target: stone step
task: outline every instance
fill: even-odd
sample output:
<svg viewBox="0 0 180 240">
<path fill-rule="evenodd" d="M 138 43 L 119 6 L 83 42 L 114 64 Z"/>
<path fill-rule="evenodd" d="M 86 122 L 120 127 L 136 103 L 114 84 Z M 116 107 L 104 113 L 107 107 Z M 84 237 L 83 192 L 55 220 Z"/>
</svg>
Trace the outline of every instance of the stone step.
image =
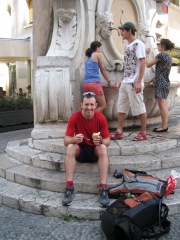
<svg viewBox="0 0 180 240">
<path fill-rule="evenodd" d="M 159 135 L 152 133 L 148 133 L 148 140 L 141 142 L 143 141 L 132 141 L 132 140 L 137 134 L 137 132 L 126 132 L 125 131 L 123 140 L 119 140 L 111 141 L 111 143 L 109 147 L 108 148 L 108 156 L 131 155 L 144 154 L 154 152 L 158 152 L 178 147 L 178 144 L 177 140 L 168 138 L 164 135 Z M 58 138 L 56 139 L 44 139 L 38 140 L 34 139 L 30 142 L 29 143 L 30 146 L 38 150 L 42 151 L 46 151 L 56 153 L 60 153 L 64 154 L 66 152 L 66 148 L 64 145 L 63 138 Z"/>
<path fill-rule="evenodd" d="M 41 168 L 28 165 L 9 157 L 6 155 L 0 155 L 0 163 L 1 161 L 0 170 L 0 177 L 6 178 L 8 180 L 24 185 L 40 189 L 52 191 L 57 192 L 63 192 L 64 190 L 66 180 L 65 176 L 65 172 Z M 89 193 L 97 193 L 99 186 L 99 173 L 93 173 L 89 171 L 89 173 L 74 173 L 74 183 L 75 187 L 78 192 Z M 153 169 L 150 171 L 146 171 L 150 174 L 152 174 L 162 179 L 167 179 L 171 173 L 171 169 Z M 113 177 L 113 174 L 108 174 L 108 187 L 113 187 L 121 183 L 122 179 L 117 179 Z M 178 172 L 180 172 L 180 167 L 172 167 Z M 136 167 L 130 168 L 136 170 L 144 170 Z M 180 181 L 177 182 L 177 188 L 180 188 Z M 97 168 L 97 164 L 92 164 L 93 168 Z"/>
<path fill-rule="evenodd" d="M 13 159 L 6 156 L 0 155 L 0 159 L 1 163 L 0 168 L 0 177 L 4 177 L 8 180 L 24 185 L 36 188 L 41 189 L 58 192 L 63 192 L 65 187 L 66 180 L 65 176 L 65 172 L 60 172 L 55 170 L 51 170 L 35 167 L 25 164 Z M 99 174 L 93 173 L 74 173 L 74 183 L 76 186 L 76 190 L 80 192 L 94 193 L 98 193 L 99 183 Z M 119 183 L 119 180 L 114 178 L 111 174 L 108 178 L 108 183 L 109 187 L 113 186 Z"/>
<path fill-rule="evenodd" d="M 109 156 L 110 163 L 109 172 L 111 175 L 115 170 L 122 171 L 124 168 L 135 169 L 146 171 L 178 167 L 180 166 L 180 152 L 178 147 L 174 149 L 170 149 L 159 153 L 153 152 L 142 155 L 142 154 L 126 156 Z M 65 171 L 64 161 L 65 155 L 61 153 L 54 153 L 36 150 L 28 146 L 28 139 L 18 141 L 9 142 L 6 148 L 7 155 L 23 163 L 42 168 L 55 170 L 60 171 Z M 98 173 L 97 164 L 83 164 L 77 163 L 76 172 L 81 173 Z"/>
<path fill-rule="evenodd" d="M 17 209 L 22 211 L 31 213 L 36 214 L 41 214 L 47 216 L 51 216 L 58 217 L 61 215 L 71 215 L 80 218 L 95 220 L 100 219 L 100 212 L 104 211 L 105 209 L 99 206 L 98 198 L 97 194 L 93 194 L 79 193 L 75 192 L 75 197 L 73 201 L 71 206 L 68 207 L 62 206 L 61 201 L 63 197 L 62 193 L 53 192 L 44 190 L 37 189 L 26 186 L 21 185 L 7 180 L 0 177 L 0 204 L 3 204 L 9 207 Z M 164 201 L 168 206 L 170 210 L 168 215 L 173 215 L 180 212 L 180 189 L 176 189 L 175 194 L 167 196 Z M 111 200 L 112 203 L 115 200 Z"/>
<path fill-rule="evenodd" d="M 63 123 L 59 121 L 60 122 L 48 123 L 37 123 L 34 128 L 32 132 L 31 131 L 31 136 L 34 140 L 47 139 L 63 138 L 65 134 L 66 126 L 67 128 L 67 123 Z"/>
</svg>

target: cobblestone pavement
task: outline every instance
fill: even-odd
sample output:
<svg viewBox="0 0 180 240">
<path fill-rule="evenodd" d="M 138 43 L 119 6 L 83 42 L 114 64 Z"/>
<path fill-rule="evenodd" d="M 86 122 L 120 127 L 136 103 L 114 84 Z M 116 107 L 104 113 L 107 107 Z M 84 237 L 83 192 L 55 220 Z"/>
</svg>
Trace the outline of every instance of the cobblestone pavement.
<svg viewBox="0 0 180 240">
<path fill-rule="evenodd" d="M 6 132 L 0 133 L 0 154 L 4 152 L 7 144 L 9 141 L 13 141 L 17 140 L 26 139 L 31 137 L 31 131 L 34 129 L 30 128 L 26 128 L 28 129 L 25 129 L 13 131 Z"/>
<path fill-rule="evenodd" d="M 3 240 L 65 240 L 104 240 L 106 239 L 102 233 L 101 228 L 100 221 L 86 221 L 76 222 L 78 221 L 71 222 L 67 222 L 56 217 L 47 217 L 39 215 L 35 215 L 21 212 L 15 209 L 8 208 L 4 206 L 0 206 L 0 239 Z M 170 233 L 160 238 L 162 240 L 179 240 L 180 226 L 180 216 L 177 215 L 169 218 L 172 223 L 171 229 Z"/>
<path fill-rule="evenodd" d="M 102 233 L 101 228 L 100 221 L 83 221 L 79 222 L 77 221 L 69 222 L 59 218 L 55 217 L 47 217 L 39 215 L 35 215 L 28 213 L 24 213 L 19 211 L 15 209 L 12 209 L 2 205 L 0 208 L 0 240 L 59 240 L 104 240 L 106 239 Z M 0 133 L 0 155 L 4 152 L 7 142 L 15 140 L 29 138 L 31 133 L 32 129 L 24 129 L 22 130 Z M 169 219 L 172 223 L 170 233 L 160 238 L 162 240 L 179 240 L 180 232 L 180 215 L 176 215 L 174 216 L 170 216 Z M 176 115 L 178 122 L 180 116 Z M 175 121 L 175 118 L 172 119 Z"/>
</svg>

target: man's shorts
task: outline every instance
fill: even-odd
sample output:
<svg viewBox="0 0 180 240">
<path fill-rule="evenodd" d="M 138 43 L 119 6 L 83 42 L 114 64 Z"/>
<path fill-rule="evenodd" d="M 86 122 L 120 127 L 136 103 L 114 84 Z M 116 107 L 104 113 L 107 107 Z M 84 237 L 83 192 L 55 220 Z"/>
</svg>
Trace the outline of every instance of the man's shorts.
<svg viewBox="0 0 180 240">
<path fill-rule="evenodd" d="M 96 96 L 104 95 L 103 88 L 102 89 L 102 84 L 98 82 L 89 82 L 91 83 L 86 83 L 82 84 L 82 88 L 83 92 L 93 92 L 97 95 Z"/>
<path fill-rule="evenodd" d="M 117 112 L 120 113 L 124 113 L 128 114 L 129 109 L 131 106 L 131 111 L 133 116 L 137 116 L 142 114 L 146 112 L 146 108 L 144 102 L 143 95 L 143 91 L 137 94 L 135 92 L 132 83 L 121 83 L 121 86 L 119 90 L 119 95 L 117 105 Z"/>
<path fill-rule="evenodd" d="M 79 152 L 77 157 L 76 158 L 77 161 L 81 163 L 93 163 L 98 162 L 98 158 L 95 152 L 95 147 L 91 147 L 89 148 L 81 146 L 79 146 Z"/>
</svg>

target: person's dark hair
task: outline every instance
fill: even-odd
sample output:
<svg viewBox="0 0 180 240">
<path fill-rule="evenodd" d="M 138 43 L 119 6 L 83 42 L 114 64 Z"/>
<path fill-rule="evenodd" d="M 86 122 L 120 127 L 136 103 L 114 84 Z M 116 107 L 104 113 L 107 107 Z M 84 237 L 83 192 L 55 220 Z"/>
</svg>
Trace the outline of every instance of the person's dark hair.
<svg viewBox="0 0 180 240">
<path fill-rule="evenodd" d="M 126 31 L 130 31 L 131 30 L 132 35 L 135 36 L 135 34 L 136 30 L 133 30 L 128 28 L 124 28 Z"/>
<path fill-rule="evenodd" d="M 88 98 L 88 99 L 92 98 L 92 97 L 96 99 L 96 94 L 93 92 L 84 92 L 82 95 L 82 103 L 84 99 L 84 98 Z"/>
<path fill-rule="evenodd" d="M 92 53 L 96 51 L 97 47 L 101 47 L 102 44 L 98 41 L 94 41 L 90 44 L 90 48 L 86 49 L 85 54 L 85 56 L 90 57 L 91 57 Z"/>
<path fill-rule="evenodd" d="M 175 46 L 174 43 L 173 43 L 168 39 L 161 39 L 160 44 L 165 47 L 166 50 L 170 50 L 171 51 L 174 47 Z"/>
</svg>

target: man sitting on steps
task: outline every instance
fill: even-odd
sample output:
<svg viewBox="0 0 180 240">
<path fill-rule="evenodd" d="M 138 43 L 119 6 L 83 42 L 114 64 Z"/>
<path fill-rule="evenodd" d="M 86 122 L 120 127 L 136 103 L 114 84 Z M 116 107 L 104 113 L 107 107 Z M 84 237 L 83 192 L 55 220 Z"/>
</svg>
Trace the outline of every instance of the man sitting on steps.
<svg viewBox="0 0 180 240">
<path fill-rule="evenodd" d="M 74 113 L 73 113 L 68 122 L 64 140 L 64 145 L 67 146 L 67 151 L 65 159 L 66 179 L 66 187 L 64 197 L 61 203 L 66 206 L 70 205 L 73 199 L 74 195 L 74 187 L 73 183 L 74 173 L 76 166 L 76 161 L 83 163 L 91 163 L 98 162 L 98 166 L 100 177 L 99 201 L 101 206 L 105 207 L 109 205 L 110 201 L 108 197 L 107 186 L 107 181 L 109 162 L 107 151 L 107 148 L 110 144 L 110 136 L 106 119 L 104 115 L 99 112 L 95 110 L 97 106 L 95 95 L 93 92 L 84 92 L 82 98 L 81 109 Z"/>
</svg>

